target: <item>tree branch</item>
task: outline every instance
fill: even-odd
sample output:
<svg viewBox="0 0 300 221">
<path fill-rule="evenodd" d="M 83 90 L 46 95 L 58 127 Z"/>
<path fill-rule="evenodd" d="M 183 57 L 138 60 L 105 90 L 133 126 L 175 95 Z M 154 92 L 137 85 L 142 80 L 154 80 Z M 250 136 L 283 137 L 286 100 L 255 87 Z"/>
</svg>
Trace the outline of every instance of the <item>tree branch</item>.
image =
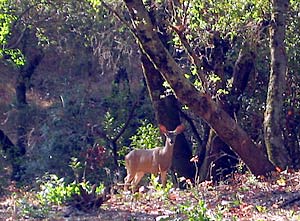
<svg viewBox="0 0 300 221">
<path fill-rule="evenodd" d="M 102 0 L 100 0 L 101 4 L 109 11 L 113 13 L 116 18 L 128 27 L 133 34 L 134 34 L 134 30 L 130 24 L 115 10 L 110 6 Z"/>
<path fill-rule="evenodd" d="M 175 27 L 177 26 L 170 25 L 171 28 L 176 32 L 179 37 L 181 41 L 181 42 L 189 55 L 190 58 L 192 62 L 196 67 L 197 73 L 203 85 L 202 85 L 205 92 L 208 92 L 207 88 L 208 84 L 207 80 L 201 69 L 202 63 L 200 59 L 194 51 L 188 42 L 188 41 L 184 33 L 185 29 L 185 27 L 183 26 L 179 26 L 182 28 Z"/>
<path fill-rule="evenodd" d="M 186 105 L 196 114 L 202 118 L 214 129 L 221 139 L 225 141 L 242 159 L 251 171 L 256 175 L 262 175 L 274 170 L 275 168 L 264 154 L 253 142 L 245 131 L 223 110 L 219 104 L 212 100 L 210 95 L 200 92 L 184 77 L 184 73 L 164 46 L 160 39 L 145 7 L 142 0 L 124 0 L 130 14 L 133 24 L 135 34 L 142 48 L 153 63 L 170 85 L 174 91 L 179 101 Z"/>
</svg>

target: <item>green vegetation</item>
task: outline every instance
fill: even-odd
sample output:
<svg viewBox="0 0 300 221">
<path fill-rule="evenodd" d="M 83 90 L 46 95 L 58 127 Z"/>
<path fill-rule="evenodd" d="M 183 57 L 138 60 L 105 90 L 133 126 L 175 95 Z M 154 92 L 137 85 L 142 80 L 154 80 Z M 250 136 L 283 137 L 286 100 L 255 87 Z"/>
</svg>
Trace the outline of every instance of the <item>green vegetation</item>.
<svg viewBox="0 0 300 221">
<path fill-rule="evenodd" d="M 289 160 L 287 169 L 277 168 L 268 178 L 250 175 L 246 164 L 239 157 L 227 153 L 233 149 L 217 137 L 216 130 L 186 105 L 177 100 L 180 95 L 192 99 L 189 94 L 174 91 L 164 75 L 161 82 L 154 81 L 152 87 L 145 77 L 145 68 L 141 64 L 141 43 L 132 34 L 140 24 L 132 24 L 132 19 L 124 1 L 96 0 L 77 1 L 63 0 L 58 1 L 42 0 L 0 0 L 0 200 L 0 217 L 16 220 L 29 219 L 45 219 L 54 220 L 63 217 L 96 214 L 119 214 L 121 220 L 137 220 L 144 216 L 152 220 L 161 215 L 161 220 L 238 220 L 243 217 L 240 211 L 246 214 L 246 218 L 257 220 L 273 215 L 278 218 L 299 220 L 298 204 L 300 156 L 299 140 L 300 122 L 300 0 L 291 0 L 288 12 L 285 41 L 288 64 L 280 118 L 280 135 Z M 226 111 L 245 132 L 256 147 L 266 155 L 264 123 L 271 66 L 270 43 L 270 29 L 273 25 L 271 1 L 257 0 L 214 0 L 168 1 L 143 1 L 154 25 L 154 30 L 166 48 L 174 65 L 196 89 L 203 98 L 200 103 L 193 98 L 193 106 L 203 109 L 208 119 L 223 120 L 223 111 L 212 116 L 208 104 L 212 103 Z M 187 140 L 187 149 L 197 157 L 190 161 L 187 154 L 179 154 L 182 147 L 175 149 L 174 168 L 181 162 L 180 156 L 191 163 L 197 174 L 189 179 L 180 175 L 185 169 L 173 171 L 184 184 L 180 185 L 169 178 L 165 189 L 153 175 L 144 180 L 145 187 L 133 194 L 127 195 L 123 190 L 123 180 L 125 175 L 124 156 L 132 149 L 148 149 L 164 145 L 157 123 L 166 123 L 173 126 L 177 112 L 180 117 L 179 121 L 187 127 L 183 137 Z M 152 89 L 166 107 L 162 108 L 149 95 Z M 167 72 L 172 69 L 165 60 L 160 60 Z M 146 58 L 159 57 L 159 54 L 148 54 Z M 234 139 L 242 142 L 241 147 L 247 149 L 243 139 Z M 173 103 L 173 109 L 167 110 L 168 102 Z M 186 85 L 181 82 L 176 82 L 179 89 Z M 230 165 L 232 158 L 239 163 Z M 180 186 L 187 189 L 179 190 L 174 186 Z M 244 70 L 249 70 L 249 74 L 243 75 Z M 202 82 L 200 75 L 208 81 Z M 167 99 L 175 95 L 174 101 Z M 127 216 L 121 217 L 124 210 Z M 184 35 L 187 45 L 183 44 Z M 203 179 L 212 178 L 212 182 Z M 221 174 L 228 170 L 228 174 Z"/>
<path fill-rule="evenodd" d="M 133 148 L 146 149 L 150 149 L 161 146 L 162 144 L 162 139 L 159 132 L 159 129 L 152 124 L 145 121 L 143 121 L 141 125 L 137 130 L 135 135 L 134 135 L 130 138 L 131 142 L 131 147 Z"/>
</svg>

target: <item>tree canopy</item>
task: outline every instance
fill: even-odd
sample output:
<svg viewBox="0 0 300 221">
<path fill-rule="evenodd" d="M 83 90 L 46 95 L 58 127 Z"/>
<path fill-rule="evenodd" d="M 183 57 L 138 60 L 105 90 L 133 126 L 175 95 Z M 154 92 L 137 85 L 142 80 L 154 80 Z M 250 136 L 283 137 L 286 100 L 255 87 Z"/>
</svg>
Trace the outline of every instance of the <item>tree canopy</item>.
<svg viewBox="0 0 300 221">
<path fill-rule="evenodd" d="M 299 168 L 299 52 L 299 1 L 290 0 L 283 18 L 276 18 L 282 1 L 250 1 L 246 0 L 214 1 L 101 1 L 93 0 L 77 2 L 69 1 L 23 1 L 3 0 L 0 4 L 1 75 L 3 92 L 1 112 L 4 113 L 0 129 L 10 141 L 9 145 L 3 141 L 1 146 L 14 146 L 8 154 L 14 169 L 23 171 L 23 177 L 39 176 L 49 170 L 73 177 L 69 163 L 74 157 L 84 162 L 83 154 L 88 148 L 101 145 L 106 148 L 108 156 L 115 159 L 106 165 L 108 169 L 119 170 L 117 180 L 123 177 L 123 157 L 135 144 L 135 131 L 149 129 L 149 139 L 157 139 L 151 128 L 164 120 L 172 130 L 181 122 L 186 124 L 188 129 L 178 142 L 184 149 L 175 148 L 173 171 L 194 177 L 186 171 L 196 172 L 189 158 L 193 155 L 199 155 L 198 172 L 203 180 L 213 178 L 222 179 L 237 169 L 241 159 L 245 168 L 256 174 L 265 174 L 277 168 Z M 287 56 L 278 60 L 285 60 L 277 85 L 271 84 L 277 63 L 272 44 L 278 35 L 278 19 L 283 19 L 281 42 L 278 54 Z M 280 97 L 274 104 L 269 93 L 280 86 Z M 276 137 L 281 139 L 279 147 L 267 144 Z M 272 156 L 272 148 L 278 152 L 279 161 Z M 267 110 L 268 105 L 277 110 L 276 114 Z M 186 162 L 191 168 L 187 169 L 179 162 Z M 141 137 L 141 143 L 147 143 L 143 135 L 136 135 Z"/>
<path fill-rule="evenodd" d="M 52 200 L 59 204 L 71 199 L 72 205 L 83 211 L 90 211 L 106 201 L 107 186 L 112 192 L 122 185 L 125 176 L 124 157 L 132 149 L 157 147 L 164 143 L 158 128 L 159 123 L 165 125 L 168 130 L 173 130 L 183 123 L 187 129 L 177 137 L 173 152 L 168 190 L 172 183 L 177 187 L 189 187 L 193 184 L 210 185 L 208 181 L 220 182 L 245 174 L 270 176 L 275 171 L 287 171 L 273 184 L 282 187 L 286 186 L 287 174 L 300 167 L 300 21 L 300 2 L 296 0 L 253 0 L 167 0 L 126 0 L 122 1 L 96 0 L 73 1 L 69 0 L 0 0 L 0 194 L 6 190 L 11 180 L 22 186 L 41 189 L 36 199 L 44 206 Z M 157 189 L 161 186 L 149 176 L 144 182 L 151 182 Z"/>
</svg>

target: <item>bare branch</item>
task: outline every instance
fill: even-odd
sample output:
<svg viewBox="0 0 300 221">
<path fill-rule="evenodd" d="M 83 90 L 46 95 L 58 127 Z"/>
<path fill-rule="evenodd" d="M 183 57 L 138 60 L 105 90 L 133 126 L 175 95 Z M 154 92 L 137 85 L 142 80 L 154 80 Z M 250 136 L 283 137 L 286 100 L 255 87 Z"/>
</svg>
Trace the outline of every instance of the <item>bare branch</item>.
<svg viewBox="0 0 300 221">
<path fill-rule="evenodd" d="M 105 1 L 100 0 L 100 1 L 105 8 L 109 11 L 113 13 L 115 17 L 129 28 L 132 32 L 133 33 L 134 33 L 134 29 L 131 26 L 119 13 L 106 3 L 105 2 Z"/>
<path fill-rule="evenodd" d="M 188 41 L 184 33 L 185 29 L 184 25 L 177 27 L 179 26 L 175 26 L 171 25 L 169 26 L 176 32 L 179 37 L 181 41 L 181 42 L 189 55 L 192 61 L 196 67 L 197 72 L 198 76 L 202 82 L 204 91 L 207 92 L 207 87 L 208 83 L 206 78 L 202 71 L 201 70 L 202 63 L 200 59 L 194 51 L 188 42 Z"/>
</svg>

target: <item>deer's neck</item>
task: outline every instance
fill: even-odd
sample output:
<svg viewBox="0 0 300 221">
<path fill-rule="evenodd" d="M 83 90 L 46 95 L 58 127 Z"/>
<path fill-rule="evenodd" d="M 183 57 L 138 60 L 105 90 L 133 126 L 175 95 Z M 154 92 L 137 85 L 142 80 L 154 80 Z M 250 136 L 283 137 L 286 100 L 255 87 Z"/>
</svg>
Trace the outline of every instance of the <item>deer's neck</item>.
<svg viewBox="0 0 300 221">
<path fill-rule="evenodd" d="M 166 142 L 165 145 L 161 150 L 161 155 L 165 155 L 163 156 L 167 159 L 171 158 L 169 159 L 171 159 L 173 155 L 173 152 L 174 144 L 170 144 L 169 142 Z"/>
</svg>

